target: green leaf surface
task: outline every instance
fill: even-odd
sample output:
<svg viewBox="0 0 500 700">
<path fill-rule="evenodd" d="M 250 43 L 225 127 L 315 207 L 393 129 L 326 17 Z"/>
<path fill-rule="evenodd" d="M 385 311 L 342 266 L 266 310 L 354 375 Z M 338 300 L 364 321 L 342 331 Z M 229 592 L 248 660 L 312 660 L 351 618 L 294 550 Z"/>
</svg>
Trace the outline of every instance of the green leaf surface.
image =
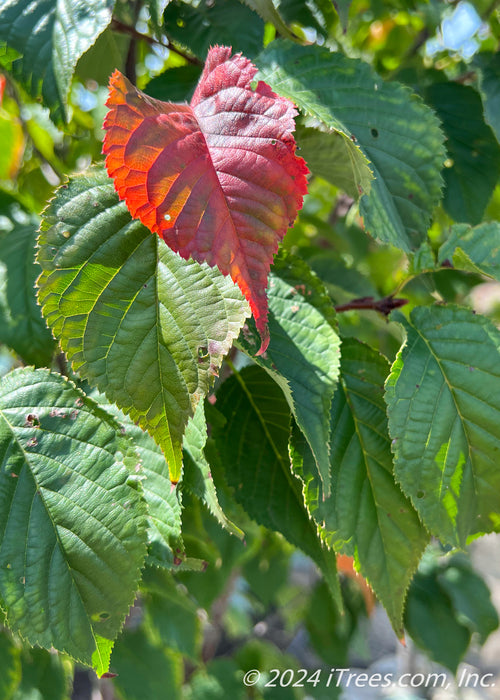
<svg viewBox="0 0 500 700">
<path fill-rule="evenodd" d="M 264 526 L 280 532 L 288 541 L 302 549 L 322 570 L 337 605 L 341 608 L 341 601 L 336 570 L 335 554 L 319 543 L 315 524 L 310 518 L 304 504 L 300 481 L 292 474 L 288 450 L 290 415 L 287 403 L 278 385 L 260 368 L 253 366 L 245 369 L 224 382 L 217 395 L 217 409 L 226 417 L 225 427 L 213 426 L 213 435 L 223 463 L 228 484 L 234 488 L 234 496 L 252 518 Z"/>
<path fill-rule="evenodd" d="M 142 482 L 144 500 L 147 505 L 148 527 L 148 562 L 167 569 L 183 568 L 188 564 L 181 535 L 181 503 L 178 489 L 172 487 L 169 477 L 168 465 L 162 452 L 148 433 L 143 430 L 113 404 L 108 403 L 104 396 L 95 391 L 90 394 L 101 406 L 119 422 L 121 432 L 132 440 L 142 463 L 141 475 L 146 477 Z"/>
<path fill-rule="evenodd" d="M 480 575 L 474 571 L 470 563 L 465 556 L 460 554 L 453 557 L 446 568 L 437 574 L 440 585 L 447 593 L 452 601 L 458 620 L 473 632 L 478 632 L 480 644 L 483 645 L 488 637 L 499 625 L 499 618 L 491 599 L 491 595 L 487 585 Z"/>
<path fill-rule="evenodd" d="M 157 632 L 161 640 L 162 645 L 198 661 L 202 638 L 201 629 L 201 619 L 198 613 L 198 605 L 189 595 L 184 586 L 179 585 L 169 573 L 162 571 L 153 572 L 149 569 L 145 582 L 147 591 L 154 587 L 154 592 L 149 592 L 146 608 L 146 617 L 149 627 Z M 154 581 L 150 580 L 154 575 Z"/>
<path fill-rule="evenodd" d="M 13 69 L 35 98 L 41 95 L 46 106 L 50 107 L 53 117 L 57 120 L 67 120 L 67 98 L 74 69 L 78 60 L 94 43 L 99 35 L 110 23 L 115 0 L 5 0 L 0 6 L 0 40 L 20 53 L 21 57 L 14 64 Z"/>
<path fill-rule="evenodd" d="M 112 658 L 111 668 L 117 675 L 113 682 L 117 688 L 120 695 L 124 700 L 150 700 L 167 696 L 169 700 L 180 700 L 181 696 L 180 690 L 183 676 L 182 658 L 180 654 L 167 649 L 153 641 L 142 627 L 136 630 L 127 630 L 116 643 Z"/>
<path fill-rule="evenodd" d="M 168 69 L 148 82 L 145 88 L 145 92 L 153 98 L 169 102 L 179 102 L 190 101 L 201 74 L 201 66 L 189 64 Z"/>
<path fill-rule="evenodd" d="M 336 18 L 336 14 L 331 0 L 309 0 L 305 3 L 304 0 L 278 0 L 280 14 L 288 25 L 299 26 L 315 30 L 320 36 L 327 37 L 335 22 Z M 307 37 L 310 42 L 310 35 Z"/>
<path fill-rule="evenodd" d="M 329 494 L 329 466 L 330 408 L 338 376 L 340 353 L 335 310 L 321 282 L 302 259 L 291 255 L 281 254 L 276 257 L 269 279 L 269 329 L 271 340 L 265 356 L 254 357 L 259 345 L 258 334 L 252 320 L 243 330 L 238 343 L 257 363 L 265 369 L 281 388 L 297 423 L 304 433 L 313 453 L 324 485 L 325 493 Z"/>
<path fill-rule="evenodd" d="M 145 554 L 146 524 L 144 503 L 136 482 L 131 481 L 138 458 L 129 440 L 122 435 L 116 422 L 67 380 L 46 370 L 19 369 L 3 377 L 0 392 L 0 593 L 6 607 L 9 625 L 31 644 L 56 648 L 93 667 L 99 675 L 107 671 L 112 642 L 118 633 L 135 595 Z"/>
<path fill-rule="evenodd" d="M 500 53 L 481 52 L 476 55 L 473 63 L 479 69 L 478 73 L 479 89 L 482 98 L 484 115 L 486 123 L 491 127 L 498 141 L 500 142 Z"/>
<path fill-rule="evenodd" d="M 44 214 L 39 241 L 38 259 L 44 271 L 39 279 L 39 298 L 45 318 L 76 370 L 93 384 L 152 436 L 162 449 L 169 465 L 171 481 L 177 482 L 181 476 L 183 435 L 187 422 L 198 402 L 207 392 L 214 375 L 249 313 L 248 306 L 237 287 L 216 269 L 180 258 L 138 221 L 132 220 L 124 202 L 119 201 L 112 182 L 100 166 L 76 177 L 60 189 Z"/>
<path fill-rule="evenodd" d="M 260 17 L 248 7 L 237 0 L 218 0 L 214 2 L 207 0 L 201 0 L 196 5 L 180 0 L 171 0 L 168 5 L 164 14 L 164 29 L 169 39 L 191 50 L 194 55 L 204 61 L 209 48 L 214 45 L 220 45 L 231 46 L 234 53 L 241 52 L 247 57 L 252 58 L 262 49 L 264 34 L 264 23 Z"/>
<path fill-rule="evenodd" d="M 320 126 L 319 136 L 312 138 L 311 163 L 319 162 L 321 175 L 333 183 L 345 187 L 350 158 L 352 172 L 350 190 L 365 193 L 359 204 L 366 229 L 369 233 L 406 251 L 416 249 L 425 238 L 432 210 L 440 199 L 442 181 L 439 173 L 444 159 L 443 137 L 434 114 L 407 88 L 397 83 L 386 83 L 365 63 L 318 46 L 298 46 L 288 41 L 275 41 L 258 57 L 259 77 L 267 82 L 280 94 L 293 100 L 299 109 L 315 121 L 308 126 Z M 334 159 L 342 150 L 347 153 L 338 164 Z M 330 168 L 327 172 L 326 152 L 332 154 Z M 369 187 L 370 167 L 375 178 Z M 344 140 L 343 149 L 339 147 L 339 133 Z"/>
<path fill-rule="evenodd" d="M 184 460 L 185 468 L 183 484 L 192 493 L 202 500 L 212 514 L 227 531 L 241 539 L 245 536 L 242 530 L 229 520 L 224 513 L 219 503 L 215 486 L 212 476 L 210 466 L 203 451 L 207 441 L 207 426 L 205 416 L 204 404 L 200 401 L 194 415 L 188 423 L 184 438 Z"/>
<path fill-rule="evenodd" d="M 73 671 L 70 666 L 71 677 L 68 679 L 68 663 L 64 665 L 60 655 L 49 652 L 44 649 L 35 648 L 30 649 L 24 648 L 22 658 L 22 680 L 19 688 L 13 700 L 50 700 L 69 700 Z"/>
<path fill-rule="evenodd" d="M 5 630 L 0 630 L 0 698 L 3 700 L 12 700 L 16 690 L 21 680 L 21 650 L 13 641 L 11 635 Z"/>
<path fill-rule="evenodd" d="M 395 460 L 396 477 L 430 532 L 445 542 L 458 546 L 464 546 L 469 535 L 500 530 L 500 473 L 498 469 L 500 442 L 498 427 L 500 419 L 500 332 L 488 319 L 462 307 L 415 307 L 408 321 L 400 313 L 392 318 L 401 322 L 406 332 L 407 338 L 394 363 L 386 388 L 390 432 Z"/>
<path fill-rule="evenodd" d="M 355 200 L 359 199 L 360 194 L 370 192 L 372 176 L 367 168 L 367 164 L 358 154 L 352 140 L 340 131 L 334 131 L 327 133 L 318 129 L 299 125 L 296 132 L 296 137 L 301 156 L 305 158 L 308 166 L 312 173 L 325 179 L 340 188 Z"/>
<path fill-rule="evenodd" d="M 256 12 L 264 21 L 273 25 L 280 36 L 291 39 L 297 39 L 296 35 L 293 32 L 284 22 L 273 0 L 239 0 Z"/>
<path fill-rule="evenodd" d="M 463 224 L 457 224 L 452 226 L 450 235 L 440 248 L 438 254 L 438 261 L 441 265 L 445 260 L 449 260 L 455 268 L 486 275 L 500 281 L 500 222 L 492 221 L 473 227 Z"/>
<path fill-rule="evenodd" d="M 42 269 L 35 262 L 36 228 L 35 220 L 21 223 L 13 221 L 11 230 L 0 231 L 0 341 L 18 353 L 26 363 L 42 366 L 50 363 L 55 347 L 54 341 L 41 314 L 41 310 L 36 301 L 35 281 Z M 4 209 L 0 209 L 1 215 Z"/>
<path fill-rule="evenodd" d="M 436 111 L 442 123 L 447 139 L 448 158 L 443 171 L 445 186 L 443 205 L 447 213 L 457 222 L 479 223 L 500 175 L 500 147 L 490 127 L 485 124 L 480 97 L 472 87 L 450 82 L 451 83 L 437 83 L 428 88 L 425 94 L 427 100 Z"/>
<path fill-rule="evenodd" d="M 303 463 L 299 466 L 305 485 L 305 498 L 328 543 L 338 551 L 354 557 L 357 569 L 368 581 L 385 608 L 396 631 L 402 634 L 402 616 L 407 589 L 428 540 L 428 536 L 411 504 L 394 481 L 391 450 L 383 391 L 389 368 L 387 360 L 373 349 L 353 339 L 344 339 L 342 346 L 341 372 L 339 386 L 335 394 L 331 410 L 331 462 L 332 496 L 326 499 L 310 459 L 295 436 L 294 449 L 303 454 Z"/>
<path fill-rule="evenodd" d="M 459 663 L 468 648 L 471 636 L 470 631 L 457 619 L 452 601 L 437 579 L 435 573 L 425 575 L 418 572 L 410 586 L 405 614 L 405 627 L 417 646 L 421 648 L 436 662 L 445 666 L 455 673 Z"/>
</svg>

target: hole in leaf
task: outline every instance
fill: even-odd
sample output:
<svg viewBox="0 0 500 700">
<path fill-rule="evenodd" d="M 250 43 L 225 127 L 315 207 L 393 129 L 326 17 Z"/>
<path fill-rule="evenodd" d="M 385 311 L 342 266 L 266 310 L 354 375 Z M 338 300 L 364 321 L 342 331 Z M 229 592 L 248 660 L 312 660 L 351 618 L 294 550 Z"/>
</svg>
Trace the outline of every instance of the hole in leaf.
<svg viewBox="0 0 500 700">
<path fill-rule="evenodd" d="M 372 127 L 370 131 L 373 138 L 377 138 L 379 134 L 378 135 L 378 130 Z"/>
</svg>

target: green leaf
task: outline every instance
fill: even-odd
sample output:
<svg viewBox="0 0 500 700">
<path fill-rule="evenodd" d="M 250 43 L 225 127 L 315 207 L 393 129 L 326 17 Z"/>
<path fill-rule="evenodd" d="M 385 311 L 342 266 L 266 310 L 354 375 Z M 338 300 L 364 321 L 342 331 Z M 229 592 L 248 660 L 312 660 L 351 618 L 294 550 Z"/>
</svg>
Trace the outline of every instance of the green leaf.
<svg viewBox="0 0 500 700">
<path fill-rule="evenodd" d="M 156 440 L 162 449 L 169 465 L 171 481 L 177 482 L 181 476 L 183 435 L 188 420 L 200 399 L 206 394 L 212 379 L 249 313 L 248 306 L 237 287 L 216 269 L 180 258 L 138 221 L 132 220 L 124 202 L 119 202 L 112 181 L 101 167 L 77 176 L 61 188 L 45 212 L 41 229 L 38 259 L 44 271 L 39 279 L 39 298 L 45 318 L 77 371 L 95 385 Z"/>
<path fill-rule="evenodd" d="M 318 46 L 303 47 L 284 41 L 275 41 L 258 57 L 259 77 L 269 83 L 276 92 L 293 100 L 299 109 L 314 120 L 309 126 L 320 126 L 320 135 L 312 138 L 311 163 L 321 162 L 320 174 L 333 183 L 345 187 L 348 168 L 352 170 L 350 190 L 366 194 L 359 204 L 367 232 L 408 252 L 419 247 L 426 234 L 432 210 L 441 197 L 441 177 L 439 173 L 444 158 L 443 137 L 434 114 L 408 88 L 396 83 L 386 83 L 374 73 L 368 65 L 357 59 L 351 59 Z M 341 151 L 338 133 L 344 139 L 343 149 L 346 153 L 339 165 L 334 159 Z M 326 153 L 331 153 L 331 164 L 327 172 Z M 369 189 L 370 166 L 375 177 Z"/>
<path fill-rule="evenodd" d="M 327 180 L 341 189 L 354 199 L 358 200 L 361 194 L 370 192 L 372 175 L 368 168 L 367 163 L 356 150 L 356 146 L 342 131 L 333 131 L 326 133 L 316 128 L 309 128 L 299 124 L 296 134 L 297 143 L 302 157 L 304 157 L 311 172 Z"/>
<path fill-rule="evenodd" d="M 189 685 L 186 689 L 185 700 L 225 700 L 230 697 L 233 700 L 247 700 L 248 696 L 243 681 L 243 671 L 240 669 L 232 658 L 219 657 L 212 660 L 207 664 L 205 668 L 195 671 L 191 677 Z"/>
<path fill-rule="evenodd" d="M 336 20 L 336 15 L 331 0 L 309 0 L 305 2 L 302 0 L 279 0 L 279 10 L 286 23 L 295 27 L 299 25 L 303 27 L 313 29 L 321 36 L 327 38 Z"/>
<path fill-rule="evenodd" d="M 254 357 L 259 345 L 258 335 L 254 322 L 250 321 L 238 340 L 239 345 L 261 366 L 265 369 L 281 388 L 297 423 L 304 433 L 313 453 L 324 485 L 325 493 L 329 493 L 329 466 L 330 408 L 338 376 L 340 355 L 335 310 L 321 282 L 302 259 L 291 255 L 281 254 L 276 257 L 269 279 L 269 329 L 271 340 L 265 356 Z"/>
<path fill-rule="evenodd" d="M 497 139 L 500 143 L 500 53 L 481 52 L 476 55 L 473 64 L 478 67 L 479 92 L 482 98 L 484 115 L 486 123 L 491 127 Z"/>
<path fill-rule="evenodd" d="M 60 656 L 42 649 L 34 648 L 23 650 L 22 663 L 22 682 L 13 700 L 23 700 L 33 698 L 33 700 L 67 700 L 70 694 L 70 690 L 73 673 L 71 668 L 71 678 L 68 678 L 68 668 L 63 663 Z"/>
<path fill-rule="evenodd" d="M 444 194 L 443 205 L 446 211 L 455 221 L 476 224 L 480 222 L 500 175 L 500 148 L 490 128 L 484 121 L 480 97 L 474 89 L 454 82 L 448 83 L 436 83 L 426 90 L 426 99 L 436 111 L 442 122 L 447 141 L 448 158 L 445 162 L 443 173 L 446 188 Z"/>
<path fill-rule="evenodd" d="M 110 22 L 115 0 L 19 0 L 5 0 L 0 7 L 0 40 L 21 54 L 21 58 L 14 62 L 13 69 L 35 98 L 42 94 L 45 105 L 49 107 L 55 120 L 67 120 L 67 99 L 72 77 L 77 61 L 94 43 Z"/>
<path fill-rule="evenodd" d="M 255 366 L 247 368 L 224 382 L 217 395 L 217 408 L 228 420 L 224 427 L 213 426 L 213 434 L 225 468 L 225 476 L 228 484 L 234 488 L 234 496 L 252 518 L 264 526 L 280 532 L 288 541 L 297 546 L 313 559 L 323 572 L 336 603 L 341 608 L 340 592 L 336 572 L 335 554 L 320 544 L 315 524 L 310 519 L 303 500 L 300 481 L 292 474 L 288 454 L 288 443 L 290 414 L 287 403 L 278 385 L 260 368 Z"/>
<path fill-rule="evenodd" d="M 339 387 L 334 397 L 331 412 L 331 462 L 332 496 L 326 499 L 307 454 L 295 436 L 294 449 L 303 455 L 303 464 L 299 465 L 305 485 L 306 500 L 328 543 L 338 551 L 354 557 L 357 568 L 368 581 L 384 606 L 397 633 L 401 634 L 404 603 L 408 586 L 428 540 L 428 536 L 411 504 L 394 481 L 391 450 L 383 391 L 389 368 L 387 360 L 370 347 L 352 339 L 344 339 L 342 346 L 341 372 Z"/>
<path fill-rule="evenodd" d="M 237 0 L 219 0 L 212 2 L 201 0 L 196 5 L 178 0 L 171 0 L 168 5 L 164 14 L 164 27 L 168 38 L 191 50 L 193 54 L 201 59 L 205 60 L 208 49 L 214 44 L 232 46 L 234 54 L 239 51 L 250 58 L 254 56 L 262 49 L 264 34 L 264 23 L 260 17 L 248 7 L 242 4 Z"/>
<path fill-rule="evenodd" d="M 438 260 L 441 265 L 446 260 L 450 260 L 455 268 L 486 275 L 500 281 L 500 223 L 494 221 L 481 224 L 475 227 L 471 227 L 466 224 L 457 224 L 452 226 L 450 236 L 441 247 L 438 254 Z"/>
<path fill-rule="evenodd" d="M 163 24 L 163 14 L 170 0 L 145 0 L 145 4 L 149 9 L 150 13 L 154 26 L 158 27 Z"/>
<path fill-rule="evenodd" d="M 448 594 L 454 606 L 458 620 L 470 630 L 479 634 L 479 641 L 482 646 L 488 637 L 499 625 L 499 619 L 498 614 L 491 600 L 490 590 L 483 579 L 473 569 L 465 555 L 459 554 L 451 559 L 445 569 L 437 575 L 440 585 Z"/>
<path fill-rule="evenodd" d="M 173 488 L 169 478 L 168 465 L 162 452 L 151 437 L 113 404 L 108 403 L 104 396 L 95 391 L 90 395 L 102 408 L 119 422 L 121 432 L 132 440 L 141 460 L 142 466 L 141 474 L 146 477 L 142 483 L 144 499 L 147 505 L 148 527 L 148 562 L 168 569 L 186 566 L 186 558 L 181 533 L 181 506 L 178 488 Z"/>
<path fill-rule="evenodd" d="M 189 64 L 187 65 L 170 68 L 148 82 L 145 88 L 145 92 L 149 95 L 157 99 L 169 102 L 179 102 L 190 101 L 201 74 L 201 66 Z"/>
<path fill-rule="evenodd" d="M 0 630 L 0 698 L 3 700 L 12 700 L 16 690 L 21 680 L 21 651 L 19 647 L 15 645 L 10 634 L 5 630 Z"/>
<path fill-rule="evenodd" d="M 24 223 L 12 222 L 12 230 L 0 231 L 0 341 L 11 348 L 21 356 L 26 363 L 42 366 L 50 363 L 55 347 L 55 343 L 42 316 L 41 310 L 36 301 L 35 281 L 41 270 L 40 266 L 34 262 L 37 223 L 28 220 Z"/>
<path fill-rule="evenodd" d="M 404 326 L 407 338 L 394 363 L 386 388 L 390 431 L 395 459 L 396 477 L 430 532 L 445 542 L 463 547 L 469 535 L 500 530 L 500 473 L 497 466 L 500 444 L 498 428 L 500 417 L 500 332 L 489 320 L 465 308 L 436 306 L 414 308 L 408 321 L 401 314 L 392 316 Z"/>
<path fill-rule="evenodd" d="M 405 626 L 416 645 L 425 650 L 434 661 L 445 666 L 455 674 L 458 664 L 467 650 L 471 636 L 470 631 L 457 620 L 451 599 L 439 583 L 434 573 L 426 575 L 417 573 L 410 587 L 405 614 Z"/>
<path fill-rule="evenodd" d="M 169 700 L 180 700 L 181 696 L 180 689 L 183 676 L 182 657 L 177 653 L 167 649 L 153 641 L 142 627 L 137 630 L 127 630 L 117 641 L 113 654 L 111 668 L 117 675 L 113 682 L 124 700 L 141 700 L 165 697 L 167 692 Z"/>
<path fill-rule="evenodd" d="M 239 0 L 258 13 L 264 21 L 272 24 L 280 36 L 292 39 L 296 39 L 298 38 L 290 28 L 284 22 L 273 0 Z"/>
<path fill-rule="evenodd" d="M 244 537 L 244 533 L 226 517 L 218 501 L 215 485 L 211 473 L 210 466 L 205 457 L 204 450 L 207 440 L 207 427 L 205 417 L 204 404 L 200 401 L 194 415 L 187 424 L 184 440 L 184 453 L 185 471 L 183 481 L 183 486 L 187 487 L 190 491 L 203 501 L 212 514 L 227 531 L 241 539 Z"/>
<path fill-rule="evenodd" d="M 122 435 L 116 422 L 67 380 L 46 370 L 20 369 L 2 378 L 0 396 L 0 594 L 6 606 L 9 625 L 31 644 L 62 650 L 102 674 L 108 669 L 109 653 L 135 595 L 145 554 L 146 522 L 142 496 L 131 476 L 137 463 L 137 457 L 131 443 Z"/>
<path fill-rule="evenodd" d="M 159 570 L 153 571 L 148 567 L 142 588 L 146 587 L 149 593 L 146 606 L 146 618 L 150 628 L 157 632 L 163 645 L 193 659 L 198 662 L 202 638 L 201 631 L 201 620 L 198 614 L 198 607 L 196 603 L 188 594 L 184 586 L 180 586 L 170 573 Z"/>
</svg>

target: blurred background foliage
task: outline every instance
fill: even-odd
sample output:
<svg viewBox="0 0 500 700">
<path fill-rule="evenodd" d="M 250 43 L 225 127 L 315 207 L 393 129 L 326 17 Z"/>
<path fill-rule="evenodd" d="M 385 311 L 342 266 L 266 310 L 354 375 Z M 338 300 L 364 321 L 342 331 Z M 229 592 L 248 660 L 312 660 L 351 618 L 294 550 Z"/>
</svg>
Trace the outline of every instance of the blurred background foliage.
<svg viewBox="0 0 500 700">
<path fill-rule="evenodd" d="M 22 364 L 46 365 L 54 355 L 54 344 L 36 305 L 33 288 L 39 271 L 33 261 L 33 224 L 65 176 L 101 159 L 102 129 L 109 74 L 118 67 L 150 95 L 169 101 L 190 100 L 209 46 L 227 44 L 253 60 L 272 39 L 287 32 L 303 43 L 313 42 L 368 62 L 384 78 L 406 84 L 432 106 L 442 121 L 448 153 L 443 174 L 446 187 L 426 244 L 411 256 L 365 235 L 357 206 L 352 198 L 322 178 L 313 176 L 303 209 L 283 245 L 303 258 L 322 278 L 337 307 L 359 298 L 405 295 L 409 308 L 432 300 L 467 303 L 500 323 L 500 285 L 475 272 L 456 271 L 445 260 L 436 268 L 437 253 L 449 237 L 453 220 L 470 223 L 500 219 L 500 61 L 499 57 L 500 17 L 497 0 L 469 2 L 381 0 L 276 0 L 273 13 L 264 19 L 255 9 L 271 7 L 271 2 L 228 0 L 116 0 L 111 23 L 77 62 L 69 92 L 67 120 L 52 116 L 28 79 L 13 80 L 10 72 L 18 57 L 16 50 L 0 42 L 0 373 Z M 334 697 L 338 688 L 264 687 L 271 669 L 367 667 L 375 657 L 368 632 L 375 613 L 373 597 L 353 571 L 351 560 L 340 561 L 345 615 L 339 616 L 313 564 L 280 536 L 255 525 L 223 491 L 218 495 L 226 515 L 246 531 L 245 542 L 229 535 L 197 500 L 184 493 L 183 536 L 188 554 L 207 563 L 209 576 L 192 570 L 175 574 L 146 567 L 141 593 L 116 644 L 111 664 L 117 678 L 100 680 L 60 655 L 25 647 L 5 629 L 0 634 L 0 700 L 118 697 L 124 700 L 258 698 Z M 499 623 L 485 584 L 464 554 L 450 559 L 438 546 L 432 544 L 410 589 L 405 623 L 409 636 L 431 659 L 454 671 L 472 642 L 480 645 Z M 400 328 L 372 310 L 352 309 L 339 314 L 341 335 L 358 337 L 376 347 L 392 361 L 402 341 Z M 244 672 L 254 667 L 263 671 L 260 683 L 247 690 L 242 682 Z M 16 228 L 16 245 L 5 236 Z M 60 369 L 61 357 L 56 355 L 52 366 Z M 467 104 L 467 115 L 456 110 Z M 437 613 L 441 624 L 430 624 Z"/>
</svg>

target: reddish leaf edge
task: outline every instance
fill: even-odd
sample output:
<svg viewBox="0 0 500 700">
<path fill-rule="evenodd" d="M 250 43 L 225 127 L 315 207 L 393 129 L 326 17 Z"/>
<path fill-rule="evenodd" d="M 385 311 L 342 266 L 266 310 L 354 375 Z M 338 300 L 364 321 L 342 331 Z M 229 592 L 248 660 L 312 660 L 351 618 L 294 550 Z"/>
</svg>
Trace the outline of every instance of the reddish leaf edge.
<svg viewBox="0 0 500 700">
<path fill-rule="evenodd" d="M 230 275 L 249 303 L 261 340 L 261 345 L 256 355 L 264 354 L 269 344 L 267 287 L 271 263 L 288 228 L 293 224 L 307 192 L 307 175 L 309 171 L 304 159 L 295 155 L 296 143 L 292 133 L 295 128 L 294 118 L 298 113 L 291 101 L 274 93 L 268 85 L 261 80 L 253 90 L 251 84 L 257 71 L 255 65 L 239 53 L 231 57 L 231 47 L 214 46 L 209 50 L 205 67 L 190 105 L 163 102 L 152 98 L 136 88 L 117 70 L 110 76 L 109 95 L 106 105 L 109 109 L 103 125 L 106 132 L 102 151 L 106 156 L 106 167 L 120 199 L 124 200 L 133 218 L 137 218 L 167 243 L 171 249 L 185 259 L 189 258 L 215 266 L 225 275 Z M 232 213 L 224 186 L 212 160 L 213 154 L 208 145 L 209 138 L 199 124 L 206 117 L 199 105 L 213 97 L 219 98 L 217 90 L 239 89 L 247 95 L 253 93 L 256 103 L 260 100 L 271 106 L 265 112 L 280 117 L 279 128 L 276 138 L 259 139 L 268 147 L 271 143 L 277 151 L 268 162 L 268 172 L 281 166 L 294 184 L 285 186 L 273 184 L 281 197 L 280 207 L 273 202 L 273 217 L 279 222 L 273 231 L 273 240 L 265 239 L 256 268 L 251 270 L 245 258 L 244 244 L 248 242 L 239 238 L 237 225 L 234 220 L 239 216 L 238 210 Z M 127 146 L 135 133 L 151 115 L 153 110 L 157 122 L 162 121 L 163 126 L 172 114 L 177 121 L 175 129 L 183 118 L 192 129 L 192 122 L 202 138 L 231 222 L 233 248 L 228 251 L 227 240 L 217 248 L 218 241 L 214 237 L 214 250 L 196 247 L 196 230 L 186 244 L 183 230 L 175 225 L 186 201 L 186 197 L 171 201 L 167 213 L 159 212 L 159 205 L 151 200 L 147 186 L 149 176 L 148 163 L 133 156 L 127 161 Z M 250 245 L 258 246 L 264 224 L 258 217 L 260 201 L 256 201 L 256 240 L 250 239 Z M 230 124 L 229 136 L 247 137 L 235 126 Z M 123 129 L 123 109 L 131 111 L 132 117 Z M 226 65 L 229 84 L 221 82 L 221 67 Z M 157 133 L 152 133 L 152 150 L 156 145 Z M 170 185 L 161 201 L 163 206 L 171 189 Z M 257 118 L 263 115 L 262 107 L 252 116 Z M 143 149 L 149 148 L 146 131 L 146 142 Z M 268 196 L 278 198 L 274 190 Z M 133 169 L 138 163 L 141 173 Z M 194 111 L 198 106 L 199 121 Z M 242 115 L 235 111 L 235 120 Z M 135 195 L 141 186 L 141 196 Z M 231 112 L 224 110 L 224 117 Z"/>
</svg>

